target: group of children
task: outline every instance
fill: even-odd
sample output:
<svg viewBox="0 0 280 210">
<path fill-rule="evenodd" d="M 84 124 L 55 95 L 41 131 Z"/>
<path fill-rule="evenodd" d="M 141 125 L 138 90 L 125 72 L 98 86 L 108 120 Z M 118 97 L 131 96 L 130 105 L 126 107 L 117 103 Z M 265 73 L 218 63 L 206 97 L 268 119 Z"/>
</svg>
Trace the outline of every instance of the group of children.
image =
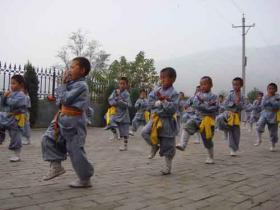
<svg viewBox="0 0 280 210">
<path fill-rule="evenodd" d="M 184 151 L 188 144 L 191 135 L 197 134 L 198 139 L 197 144 L 201 139 L 207 151 L 206 164 L 214 164 L 214 146 L 213 139 L 216 128 L 222 130 L 228 140 L 231 156 L 235 156 L 239 148 L 240 137 L 241 111 L 246 108 L 245 100 L 241 93 L 243 81 L 240 77 L 233 78 L 232 85 L 233 89 L 225 99 L 212 93 L 213 81 L 209 76 L 202 77 L 194 95 L 186 100 L 182 92 L 178 93 L 173 86 L 176 79 L 176 71 L 170 67 L 160 70 L 160 84 L 147 95 L 146 90 L 141 90 L 139 98 L 134 105 L 137 111 L 132 122 L 132 131 L 129 130 L 130 122 L 129 110 L 132 106 L 128 89 L 128 81 L 126 77 L 120 77 L 117 89 L 113 91 L 108 100 L 109 108 L 106 114 L 106 130 L 110 130 L 113 134 L 115 139 L 119 138 L 122 143 L 120 151 L 128 151 L 128 137 L 138 130 L 139 126 L 144 125 L 141 135 L 151 148 L 149 159 L 154 158 L 157 152 L 166 159 L 161 174 L 166 175 L 171 173 L 173 159 L 177 150 Z M 69 71 L 65 71 L 62 85 L 56 89 L 56 100 L 59 110 L 44 135 L 42 141 L 42 149 L 43 159 L 50 162 L 50 168 L 43 180 L 49 180 L 66 172 L 61 163 L 69 156 L 73 167 L 78 177 L 76 181 L 70 183 L 70 187 L 90 187 L 94 169 L 92 165 L 87 158 L 84 147 L 86 137 L 87 113 L 89 109 L 89 93 L 85 78 L 91 69 L 89 61 L 83 57 L 73 58 Z M 14 75 L 11 81 L 11 92 L 4 93 L 3 104 L 9 107 L 8 111 L 0 113 L 0 129 L 9 131 L 11 142 L 9 148 L 15 152 L 18 161 L 21 147 L 22 125 L 26 124 L 27 102 L 27 95 L 22 91 L 24 80 L 18 79 L 20 75 Z M 267 94 L 263 98 L 261 92 L 252 106 L 250 124 L 257 123 L 257 139 L 256 146 L 260 145 L 265 126 L 267 124 L 270 135 L 271 145 L 271 151 L 275 151 L 275 145 L 278 140 L 278 124 L 280 120 L 280 97 L 277 93 L 277 85 L 272 83 L 267 86 Z M 176 145 L 176 137 L 180 133 L 180 139 Z"/>
</svg>

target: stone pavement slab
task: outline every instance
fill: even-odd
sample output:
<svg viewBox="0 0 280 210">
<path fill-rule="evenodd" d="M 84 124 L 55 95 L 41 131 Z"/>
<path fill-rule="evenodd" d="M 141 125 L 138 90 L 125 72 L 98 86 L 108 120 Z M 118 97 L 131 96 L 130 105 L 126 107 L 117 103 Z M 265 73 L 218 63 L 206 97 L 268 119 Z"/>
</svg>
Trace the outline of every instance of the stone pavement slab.
<svg viewBox="0 0 280 210">
<path fill-rule="evenodd" d="M 173 173 L 168 176 L 160 176 L 160 170 L 163 164 L 163 159 L 157 156 L 152 160 L 147 159 L 150 150 L 140 136 L 139 132 L 129 139 L 128 152 L 119 152 L 120 141 L 109 141 L 110 132 L 99 128 L 89 128 L 87 141 L 85 147 L 88 157 L 95 167 L 95 175 L 93 179 L 93 187 L 89 189 L 72 189 L 67 186 L 76 176 L 72 169 L 70 161 L 66 160 L 63 164 L 66 169 L 66 174 L 49 181 L 42 181 L 42 177 L 50 165 L 42 160 L 40 142 L 44 130 L 32 130 L 32 145 L 24 146 L 22 152 L 22 161 L 17 163 L 10 163 L 8 160 L 10 153 L 7 148 L 9 139 L 0 147 L 0 210 L 11 209 L 26 210 L 49 209 L 53 210 L 76 209 L 95 209 L 100 210 L 111 209 L 122 210 L 143 209 L 147 210 L 164 209 L 209 209 L 240 209 L 280 209 L 280 146 L 277 152 L 271 153 L 269 149 L 268 134 L 265 135 L 264 142 L 260 147 L 254 147 L 255 135 L 243 128 L 239 156 L 230 158 L 227 144 L 221 132 L 215 132 L 215 165 L 205 165 L 206 151 L 202 144 L 194 144 L 192 138 L 185 152 L 177 152 L 174 162 Z"/>
</svg>

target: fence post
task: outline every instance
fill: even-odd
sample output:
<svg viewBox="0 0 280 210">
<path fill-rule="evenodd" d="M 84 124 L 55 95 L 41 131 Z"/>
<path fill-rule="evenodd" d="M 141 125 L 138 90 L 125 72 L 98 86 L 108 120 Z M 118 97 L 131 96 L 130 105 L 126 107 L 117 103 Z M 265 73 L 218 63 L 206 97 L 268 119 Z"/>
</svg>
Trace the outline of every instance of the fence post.
<svg viewBox="0 0 280 210">
<path fill-rule="evenodd" d="M 52 95 L 54 98 L 55 92 L 55 88 L 56 76 L 56 72 L 54 67 L 53 72 L 53 78 L 52 91 Z"/>
</svg>

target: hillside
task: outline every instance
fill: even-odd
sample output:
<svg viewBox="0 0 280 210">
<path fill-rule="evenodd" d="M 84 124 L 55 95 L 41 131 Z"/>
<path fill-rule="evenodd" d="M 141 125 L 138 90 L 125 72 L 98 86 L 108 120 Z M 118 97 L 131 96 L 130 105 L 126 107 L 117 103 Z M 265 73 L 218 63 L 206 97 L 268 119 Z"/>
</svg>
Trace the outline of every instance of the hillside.
<svg viewBox="0 0 280 210">
<path fill-rule="evenodd" d="M 231 48 L 215 50 L 215 51 L 199 53 L 182 57 L 169 59 L 156 62 L 156 67 L 159 69 L 166 66 L 172 66 L 177 70 L 178 76 L 175 86 L 179 90 L 183 90 L 188 95 L 192 94 L 201 76 L 208 75 L 212 77 L 214 81 L 214 91 L 218 93 L 223 90 L 229 90 L 230 88 L 232 78 L 236 76 L 241 76 L 241 49 L 238 47 L 234 48 Z M 255 87 L 265 91 L 267 83 L 274 81 L 280 86 L 280 45 L 274 46 L 259 48 L 247 48 L 247 55 L 248 59 L 247 66 L 247 92 Z"/>
</svg>

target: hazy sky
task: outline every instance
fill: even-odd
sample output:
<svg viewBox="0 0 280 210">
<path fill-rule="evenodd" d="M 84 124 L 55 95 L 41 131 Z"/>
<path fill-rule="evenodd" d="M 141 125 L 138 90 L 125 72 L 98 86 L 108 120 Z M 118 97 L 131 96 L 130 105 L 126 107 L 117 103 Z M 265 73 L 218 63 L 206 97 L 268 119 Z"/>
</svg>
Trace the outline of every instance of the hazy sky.
<svg viewBox="0 0 280 210">
<path fill-rule="evenodd" d="M 280 0 L 140 0 L 64 0 L 0 0 L 0 61 L 23 63 L 28 59 L 37 66 L 49 66 L 59 62 L 55 56 L 57 52 L 66 42 L 67 38 L 71 32 L 81 29 L 89 33 L 89 37 L 99 41 L 105 51 L 111 54 L 111 60 L 123 55 L 131 59 L 141 50 L 145 51 L 148 57 L 153 57 L 157 61 L 204 51 L 231 46 L 241 46 L 241 31 L 237 29 L 232 29 L 231 24 L 241 25 L 241 11 L 246 13 L 246 20 L 248 24 L 255 22 L 257 26 L 249 32 L 247 38 L 247 45 L 257 47 L 269 45 L 280 44 Z"/>
</svg>

